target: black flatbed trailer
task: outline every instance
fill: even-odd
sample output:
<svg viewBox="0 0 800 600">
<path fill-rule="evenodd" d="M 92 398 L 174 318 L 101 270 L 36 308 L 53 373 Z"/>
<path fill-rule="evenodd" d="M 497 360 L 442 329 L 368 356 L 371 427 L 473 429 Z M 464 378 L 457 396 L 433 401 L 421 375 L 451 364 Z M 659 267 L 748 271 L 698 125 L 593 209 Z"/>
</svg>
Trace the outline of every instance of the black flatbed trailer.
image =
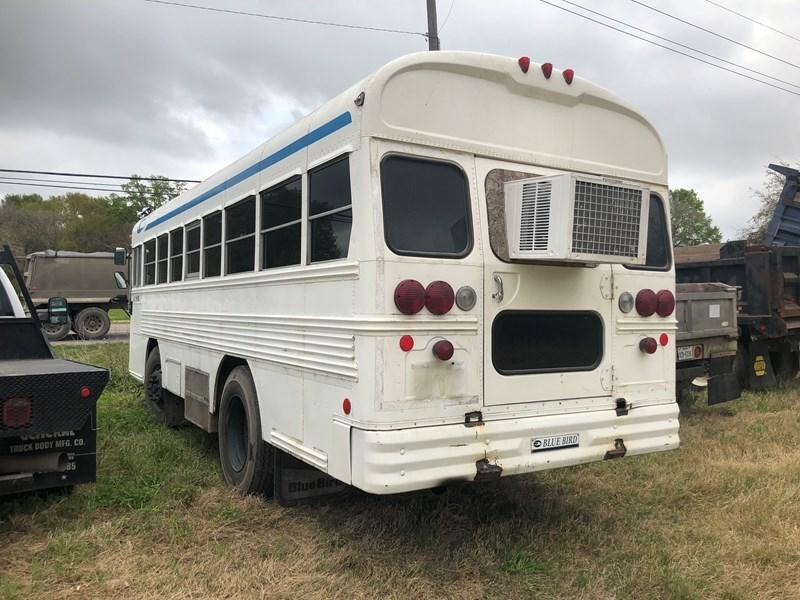
<svg viewBox="0 0 800 600">
<path fill-rule="evenodd" d="M 0 267 L 6 267 L 0 277 L 14 278 L 27 307 L 27 315 L 0 316 L 0 495 L 67 486 L 94 481 L 96 476 L 96 402 L 108 382 L 109 375 L 107 370 L 76 362 L 56 358 L 42 331 L 40 322 L 10 249 L 6 246 L 0 252 Z"/>
</svg>

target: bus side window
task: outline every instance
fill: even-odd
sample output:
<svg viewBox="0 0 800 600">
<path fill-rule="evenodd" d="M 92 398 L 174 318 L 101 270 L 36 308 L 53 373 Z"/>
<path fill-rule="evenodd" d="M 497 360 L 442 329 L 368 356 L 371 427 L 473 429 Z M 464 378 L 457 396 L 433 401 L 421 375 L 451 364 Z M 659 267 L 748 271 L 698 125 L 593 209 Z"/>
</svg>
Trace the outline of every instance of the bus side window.
<svg viewBox="0 0 800 600">
<path fill-rule="evenodd" d="M 297 176 L 260 193 L 261 207 L 261 268 L 266 269 L 300 264 L 301 256 L 301 224 L 302 182 L 301 177 Z"/>
<path fill-rule="evenodd" d="M 309 171 L 308 177 L 309 187 L 309 235 L 310 253 L 309 262 L 313 263 L 347 257 L 352 225 L 352 215 L 349 164 L 349 155 L 345 155 Z"/>
<path fill-rule="evenodd" d="M 183 246 L 183 228 L 174 229 L 170 234 L 170 282 L 181 281 L 183 272 L 182 260 Z"/>
<path fill-rule="evenodd" d="M 651 194 L 649 206 L 648 225 L 648 234 L 645 265 L 624 265 L 628 268 L 632 269 L 665 270 L 669 269 L 671 257 L 668 229 L 663 200 L 657 194 Z"/>
<path fill-rule="evenodd" d="M 226 274 L 240 273 L 254 270 L 255 252 L 255 196 L 250 196 L 245 199 L 225 209 Z"/>
<path fill-rule="evenodd" d="M 168 248 L 168 234 L 163 234 L 157 238 L 157 284 L 167 283 Z"/>
<path fill-rule="evenodd" d="M 203 277 L 208 277 L 219 276 L 221 272 L 221 254 L 222 232 L 222 218 L 220 210 L 203 217 L 203 260 L 204 266 L 203 273 Z"/>
<path fill-rule="evenodd" d="M 144 245 L 144 285 L 152 285 L 155 283 L 156 257 L 155 239 L 147 241 Z"/>
<path fill-rule="evenodd" d="M 141 285 L 141 246 L 138 246 L 133 249 L 132 253 L 131 270 L 132 287 L 136 288 Z"/>
<path fill-rule="evenodd" d="M 200 265 L 200 243 L 201 237 L 200 220 L 186 226 L 186 278 L 189 279 L 199 277 Z"/>
</svg>

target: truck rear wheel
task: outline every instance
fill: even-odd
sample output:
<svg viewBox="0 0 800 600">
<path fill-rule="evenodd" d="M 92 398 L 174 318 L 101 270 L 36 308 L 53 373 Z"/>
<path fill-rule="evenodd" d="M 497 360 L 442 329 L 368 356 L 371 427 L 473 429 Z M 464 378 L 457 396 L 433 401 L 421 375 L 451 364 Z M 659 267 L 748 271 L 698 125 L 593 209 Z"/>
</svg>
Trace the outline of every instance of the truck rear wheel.
<svg viewBox="0 0 800 600">
<path fill-rule="evenodd" d="M 170 392 L 162 387 L 162 372 L 159 349 L 156 347 L 150 352 L 145 363 L 144 394 L 145 403 L 157 422 L 172 428 L 177 428 L 186 424 L 184 416 L 184 406 L 183 399 Z"/>
<path fill-rule="evenodd" d="M 274 482 L 274 449 L 262 439 L 260 416 L 254 382 L 247 367 L 240 366 L 233 369 L 225 383 L 221 397 L 219 413 L 219 448 L 221 465 L 226 482 L 231 486 L 247 494 L 272 495 Z"/>
<path fill-rule="evenodd" d="M 47 323 L 48 322 L 42 323 L 42 329 L 49 341 L 59 341 L 65 338 L 70 333 L 72 325 L 71 319 L 67 318 L 67 322 L 59 325 Z"/>
<path fill-rule="evenodd" d="M 107 311 L 97 307 L 89 307 L 80 311 L 75 318 L 75 331 L 81 339 L 92 340 L 101 338 L 106 336 L 110 328 L 111 322 Z"/>
</svg>

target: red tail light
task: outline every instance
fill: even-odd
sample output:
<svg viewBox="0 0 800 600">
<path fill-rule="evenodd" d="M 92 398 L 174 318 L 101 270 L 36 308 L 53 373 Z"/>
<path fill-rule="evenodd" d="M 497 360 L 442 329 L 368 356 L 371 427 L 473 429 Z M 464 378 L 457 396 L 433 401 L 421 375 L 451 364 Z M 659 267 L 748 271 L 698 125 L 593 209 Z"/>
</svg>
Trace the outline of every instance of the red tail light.
<svg viewBox="0 0 800 600">
<path fill-rule="evenodd" d="M 666 317 L 672 314 L 675 308 L 675 298 L 671 291 L 663 289 L 657 293 L 657 306 L 656 311 L 660 317 Z"/>
<path fill-rule="evenodd" d="M 13 428 L 17 428 L 26 426 L 30 424 L 32 416 L 32 404 L 30 398 L 8 398 L 3 402 L 2 411 L 2 419 L 4 427 Z"/>
<path fill-rule="evenodd" d="M 638 314 L 644 317 L 648 317 L 652 315 L 656 312 L 658 301 L 655 292 L 650 289 L 643 289 L 636 294 L 635 305 Z"/>
<path fill-rule="evenodd" d="M 426 305 L 426 291 L 422 284 L 415 280 L 408 279 L 400 282 L 396 288 L 394 294 L 394 298 L 396 306 L 401 313 L 408 315 L 416 314 Z"/>
<path fill-rule="evenodd" d="M 450 311 L 453 306 L 455 298 L 454 292 L 452 288 L 447 282 L 441 281 L 434 281 L 429 284 L 425 290 L 426 298 L 426 305 L 429 311 L 434 314 L 439 315 L 445 314 Z"/>
<path fill-rule="evenodd" d="M 433 353 L 439 360 L 446 361 L 451 359 L 454 353 L 454 348 L 451 342 L 444 340 L 439 340 L 434 344 L 433 349 Z"/>
<path fill-rule="evenodd" d="M 641 340 L 639 344 L 640 350 L 648 354 L 652 354 L 656 352 L 658 346 L 658 342 L 654 338 L 650 337 L 646 337 Z"/>
</svg>

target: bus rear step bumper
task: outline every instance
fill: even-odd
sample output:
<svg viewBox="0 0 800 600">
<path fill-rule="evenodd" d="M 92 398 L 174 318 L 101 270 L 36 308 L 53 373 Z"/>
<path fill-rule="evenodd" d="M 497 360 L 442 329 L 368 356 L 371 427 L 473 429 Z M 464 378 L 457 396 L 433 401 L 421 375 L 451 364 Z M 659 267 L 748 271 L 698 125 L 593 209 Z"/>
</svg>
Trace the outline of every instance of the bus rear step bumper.
<svg viewBox="0 0 800 600">
<path fill-rule="evenodd" d="M 678 405 L 674 401 L 662 404 L 632 408 L 627 415 L 618 417 L 614 409 L 594 412 L 490 421 L 468 428 L 461 424 L 425 427 L 390 431 L 372 431 L 353 428 L 351 432 L 352 469 L 352 484 L 368 493 L 389 494 L 431 488 L 452 483 L 487 479 L 603 460 L 620 454 L 620 443 L 624 449 L 624 457 L 674 449 L 679 446 Z M 532 438 L 578 433 L 580 445 L 543 451 L 532 452 Z M 492 464 L 491 477 L 480 476 L 479 462 L 485 468 Z"/>
</svg>

